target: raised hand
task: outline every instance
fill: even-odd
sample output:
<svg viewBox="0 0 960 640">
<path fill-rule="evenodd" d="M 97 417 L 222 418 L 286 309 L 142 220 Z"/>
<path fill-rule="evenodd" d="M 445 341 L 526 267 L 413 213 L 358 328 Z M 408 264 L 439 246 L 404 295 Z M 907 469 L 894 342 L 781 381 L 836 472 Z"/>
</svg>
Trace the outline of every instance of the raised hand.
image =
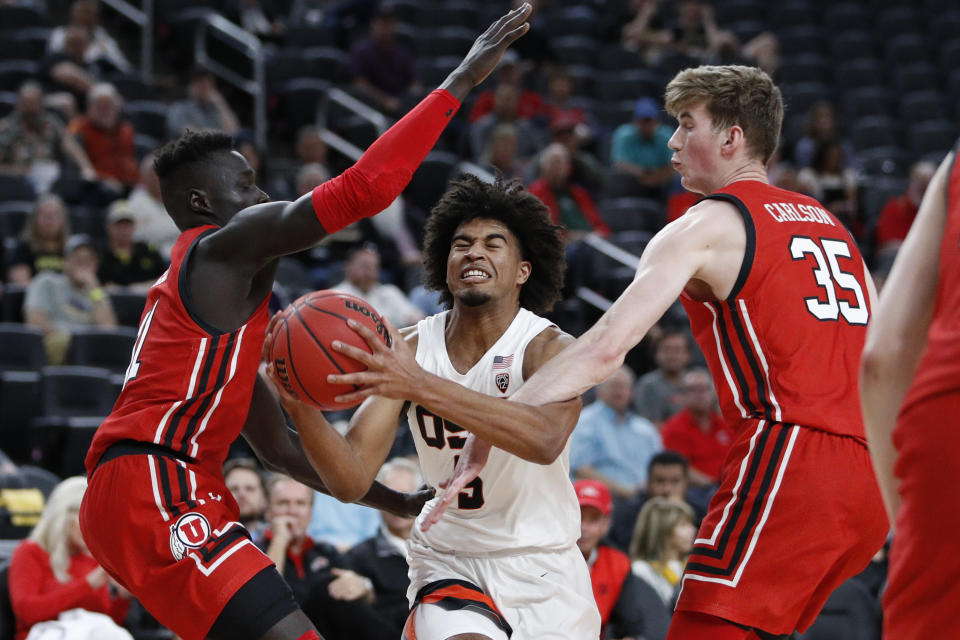
<svg viewBox="0 0 960 640">
<path fill-rule="evenodd" d="M 451 478 L 441 484 L 444 491 L 439 500 L 434 506 L 421 524 L 421 530 L 425 532 L 440 520 L 442 516 L 453 501 L 467 485 L 475 479 L 485 466 L 492 446 L 471 433 L 467 439 Z"/>
<path fill-rule="evenodd" d="M 496 21 L 482 34 L 477 39 L 458 67 L 449 75 L 441 87 L 447 90 L 461 101 L 472 88 L 480 84 L 496 67 L 508 47 L 529 29 L 529 25 L 526 21 L 530 16 L 532 9 L 530 3 L 525 3 Z"/>
</svg>

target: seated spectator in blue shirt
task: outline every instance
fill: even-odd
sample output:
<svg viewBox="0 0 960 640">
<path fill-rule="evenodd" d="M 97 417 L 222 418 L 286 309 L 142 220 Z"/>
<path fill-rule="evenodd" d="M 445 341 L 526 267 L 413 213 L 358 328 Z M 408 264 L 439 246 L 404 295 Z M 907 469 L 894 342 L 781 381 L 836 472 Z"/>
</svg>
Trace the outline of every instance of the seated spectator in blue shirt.
<svg viewBox="0 0 960 640">
<path fill-rule="evenodd" d="M 659 109 L 654 99 L 645 97 L 638 100 L 635 108 L 633 121 L 619 126 L 613 132 L 611 147 L 611 163 L 616 171 L 632 176 L 636 181 L 640 192 L 651 197 L 661 197 L 674 174 L 671 163 L 672 152 L 667 145 L 671 135 L 671 128 L 658 122 Z"/>
<path fill-rule="evenodd" d="M 341 550 L 347 549 L 376 534 L 380 525 L 380 519 L 376 510 L 354 503 L 343 503 L 332 497 L 316 491 L 307 532 L 311 538 L 329 543 Z"/>
<path fill-rule="evenodd" d="M 662 449 L 662 442 L 656 429 L 650 421 L 634 413 L 631 409 L 634 375 L 628 367 L 623 366 L 597 388 L 597 400 L 582 411 L 572 437 L 570 460 L 574 477 L 601 480 L 619 500 L 630 498 L 645 486 L 647 466 L 652 457 Z"/>
</svg>

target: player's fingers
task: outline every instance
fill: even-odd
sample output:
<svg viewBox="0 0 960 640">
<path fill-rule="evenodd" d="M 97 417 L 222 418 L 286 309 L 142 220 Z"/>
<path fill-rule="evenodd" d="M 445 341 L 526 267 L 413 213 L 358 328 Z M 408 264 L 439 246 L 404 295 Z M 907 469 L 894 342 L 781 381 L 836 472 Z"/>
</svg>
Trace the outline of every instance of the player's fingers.
<svg viewBox="0 0 960 640">
<path fill-rule="evenodd" d="M 375 394 L 374 388 L 364 388 L 359 390 L 336 396 L 334 400 L 338 403 L 347 404 L 353 404 L 360 403 L 368 397 Z"/>
<path fill-rule="evenodd" d="M 506 44 L 508 46 L 518 39 L 528 31 L 530 27 L 529 23 L 524 23 L 513 29 L 505 34 L 501 42 Z"/>
<path fill-rule="evenodd" d="M 370 353 L 364 350 L 338 340 L 332 342 L 331 346 L 336 351 L 363 364 L 369 368 L 376 362 L 376 358 Z"/>
<path fill-rule="evenodd" d="M 398 329 L 385 317 L 382 317 L 382 321 L 387 334 L 387 347 L 392 347 L 403 341 Z"/>
<path fill-rule="evenodd" d="M 496 30 L 501 33 L 497 33 L 498 37 L 504 31 L 509 31 L 514 29 L 520 23 L 526 21 L 532 10 L 530 3 L 524 3 L 524 4 L 509 12 L 502 17 L 495 24 Z"/>
<path fill-rule="evenodd" d="M 370 348 L 375 352 L 384 347 L 383 342 L 377 335 L 375 332 L 352 318 L 347 320 L 347 325 L 350 328 L 363 338 Z"/>
<path fill-rule="evenodd" d="M 351 385 L 359 387 L 364 387 L 379 383 L 380 377 L 378 374 L 367 371 L 363 371 L 346 374 L 329 374 L 326 381 L 331 384 L 347 385 Z"/>
</svg>

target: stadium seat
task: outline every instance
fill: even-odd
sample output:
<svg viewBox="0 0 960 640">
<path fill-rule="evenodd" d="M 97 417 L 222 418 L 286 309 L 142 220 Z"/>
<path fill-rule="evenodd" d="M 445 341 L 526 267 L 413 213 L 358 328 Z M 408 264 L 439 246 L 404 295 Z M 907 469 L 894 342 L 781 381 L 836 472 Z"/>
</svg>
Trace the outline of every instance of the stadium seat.
<svg viewBox="0 0 960 640">
<path fill-rule="evenodd" d="M 859 59 L 846 61 L 838 64 L 835 75 L 835 85 L 845 89 L 877 86 L 885 86 L 886 78 L 880 63 L 874 58 L 861 58 Z"/>
<path fill-rule="evenodd" d="M 903 119 L 910 123 L 947 118 L 944 96 L 938 91 L 932 90 L 926 90 L 907 93 L 902 96 L 900 102 L 900 114 Z"/>
<path fill-rule="evenodd" d="M 114 85 L 123 98 L 127 101 L 140 101 L 153 99 L 157 94 L 157 87 L 151 82 L 142 78 L 138 73 L 114 73 L 107 80 Z"/>
<path fill-rule="evenodd" d="M 26 3 L 18 3 L 13 5 L 5 5 L 0 8 L 0 23 L 4 28 L 14 30 L 36 27 L 42 27 L 46 26 L 46 20 L 44 14 L 39 7 Z"/>
<path fill-rule="evenodd" d="M 874 640 L 880 637 L 881 621 L 880 605 L 863 585 L 854 578 L 843 583 L 831 594 L 813 625 L 804 634 L 798 634 L 800 640 Z"/>
<path fill-rule="evenodd" d="M 663 204 L 655 200 L 641 197 L 620 197 L 601 201 L 598 206 L 602 217 L 614 233 L 619 232 L 656 232 L 664 225 L 666 212 Z"/>
<path fill-rule="evenodd" d="M 542 24 L 543 32 L 549 34 L 551 38 L 575 35 L 593 37 L 598 34 L 598 23 L 591 9 L 583 7 L 570 7 L 543 14 Z"/>
<path fill-rule="evenodd" d="M 7 323 L 21 323 L 24 321 L 22 308 L 25 295 L 25 289 L 24 285 L 9 284 L 5 284 L 2 299 L 0 299 L 0 321 Z"/>
<path fill-rule="evenodd" d="M 938 58 L 941 72 L 946 75 L 951 71 L 960 67 L 960 38 L 946 41 L 941 45 Z"/>
<path fill-rule="evenodd" d="M 551 41 L 551 45 L 556 54 L 557 60 L 560 64 L 569 66 L 576 65 L 586 65 L 591 66 L 596 62 L 598 44 L 594 39 L 578 35 L 555 38 Z"/>
<path fill-rule="evenodd" d="M 897 134 L 899 128 L 895 120 L 882 116 L 868 116 L 857 119 L 851 126 L 851 138 L 855 148 L 859 151 L 881 147 L 899 146 L 900 140 Z"/>
<path fill-rule="evenodd" d="M 716 5 L 715 12 L 716 23 L 725 26 L 737 22 L 747 20 L 754 20 L 766 14 L 766 5 L 756 0 L 727 0 Z"/>
<path fill-rule="evenodd" d="M 148 135 L 137 133 L 134 138 L 135 153 L 138 161 L 142 160 L 144 157 L 158 149 L 161 144 L 159 140 Z"/>
<path fill-rule="evenodd" d="M 858 152 L 856 155 L 858 163 L 866 176 L 902 176 L 906 174 L 909 162 L 905 151 L 899 147 L 878 147 Z"/>
<path fill-rule="evenodd" d="M 317 110 L 321 99 L 325 96 L 332 86 L 330 82 L 319 78 L 297 78 L 286 82 L 278 88 L 276 93 L 279 104 L 277 108 L 280 115 L 280 121 L 283 125 L 282 129 L 292 136 L 301 126 L 317 122 Z"/>
<path fill-rule="evenodd" d="M 341 50 L 331 47 L 314 47 L 302 51 L 302 62 L 308 65 L 309 72 L 297 74 L 301 77 L 306 76 L 326 80 L 335 84 L 348 82 L 350 78 L 349 64 L 347 55 Z"/>
<path fill-rule="evenodd" d="M 897 112 L 891 90 L 884 86 L 878 86 L 844 90 L 841 96 L 841 112 L 844 119 L 849 122 L 859 117 L 875 115 L 884 116 L 894 116 Z"/>
<path fill-rule="evenodd" d="M 8 115 L 14 110 L 18 97 L 16 93 L 12 91 L 0 91 L 0 118 L 6 117 Z"/>
<path fill-rule="evenodd" d="M 828 85 L 822 83 L 808 82 L 802 82 L 795 84 L 784 84 L 780 86 L 786 109 L 793 113 L 806 113 L 815 103 L 826 100 L 832 102 L 833 92 Z"/>
<path fill-rule="evenodd" d="M 825 54 L 827 40 L 822 30 L 815 26 L 803 24 L 779 31 L 777 35 L 781 56 L 789 56 L 807 54 Z"/>
<path fill-rule="evenodd" d="M 8 201 L 0 201 L 0 237 L 7 238 L 16 238 L 22 232 L 27 218 L 34 207 L 34 203 L 29 201 L 6 200 Z"/>
<path fill-rule="evenodd" d="M 424 161 L 414 174 L 404 194 L 410 203 L 425 211 L 431 210 L 446 189 L 454 169 L 460 162 L 459 157 L 452 153 L 441 151 L 434 151 L 429 153 Z"/>
<path fill-rule="evenodd" d="M 828 31 L 835 33 L 848 30 L 865 28 L 863 27 L 869 23 L 869 17 L 867 13 L 859 3 L 847 2 L 839 2 L 828 8 L 824 17 L 824 23 Z"/>
<path fill-rule="evenodd" d="M 0 371 L 0 448 L 14 460 L 29 460 L 32 440 L 31 435 L 33 420 L 42 414 L 40 390 L 41 374 L 35 371 Z"/>
<path fill-rule="evenodd" d="M 159 101 L 148 100 L 129 101 L 124 108 L 124 114 L 131 121 L 136 133 L 148 135 L 158 140 L 165 140 L 167 136 L 166 123 L 169 105 Z"/>
<path fill-rule="evenodd" d="M 141 293 L 128 292 L 122 291 L 111 291 L 109 295 L 111 304 L 114 310 L 119 325 L 130 327 L 138 327 L 143 311 L 145 303 L 145 295 Z"/>
<path fill-rule="evenodd" d="M 946 84 L 947 95 L 960 105 L 960 67 L 950 72 L 947 77 Z"/>
<path fill-rule="evenodd" d="M 21 84 L 27 80 L 38 78 L 40 71 L 39 63 L 31 60 L 21 59 L 8 60 L 0 61 L 0 86 L 7 90 L 16 90 Z"/>
<path fill-rule="evenodd" d="M 21 324 L 4 322 L 0 324 L 0 371 L 11 370 L 19 370 L 38 371 L 45 365 L 45 353 L 43 343 L 43 334 L 39 329 Z"/>
<path fill-rule="evenodd" d="M 113 373 L 124 373 L 128 367 L 137 335 L 137 330 L 131 327 L 119 327 L 115 328 L 88 328 L 81 330 L 75 330 L 72 335 L 67 355 L 67 364 L 104 368 Z"/>
<path fill-rule="evenodd" d="M 665 86 L 659 75 L 652 71 L 645 69 L 636 69 L 631 71 L 601 72 L 596 83 L 597 98 L 606 102 L 613 102 L 629 100 L 635 101 L 642 97 L 658 97 L 662 95 Z"/>
<path fill-rule="evenodd" d="M 424 86 L 437 86 L 441 84 L 449 74 L 460 62 L 460 58 L 449 56 L 434 57 L 421 57 L 416 62 L 418 79 Z"/>
<path fill-rule="evenodd" d="M 420 39 L 418 50 L 421 56 L 449 56 L 461 58 L 469 51 L 476 37 L 474 30 L 463 27 L 444 27 L 431 32 L 429 37 Z"/>
<path fill-rule="evenodd" d="M 324 46 L 335 46 L 335 40 L 330 30 L 322 25 L 302 23 L 300 24 L 288 24 L 284 34 L 285 38 L 285 44 L 289 47 L 301 49 Z"/>
<path fill-rule="evenodd" d="M 902 33 L 891 38 L 885 45 L 885 58 L 888 63 L 898 66 L 928 61 L 930 52 L 929 44 L 923 36 L 917 33 Z"/>
<path fill-rule="evenodd" d="M 837 33 L 830 39 L 830 52 L 832 61 L 836 64 L 849 60 L 853 60 L 866 57 L 871 58 L 876 54 L 874 37 L 870 32 L 863 30 L 862 27 Z"/>
<path fill-rule="evenodd" d="M 763 32 L 767 30 L 767 24 L 755 20 L 744 20 L 729 24 L 729 28 L 741 42 L 747 42 Z"/>
<path fill-rule="evenodd" d="M 450 2 L 438 3 L 422 7 L 409 17 L 408 21 L 433 31 L 439 28 L 450 27 L 459 27 L 474 30 L 479 25 L 477 6 L 473 2 L 452 1 Z"/>
<path fill-rule="evenodd" d="M 874 26 L 874 32 L 878 34 L 883 42 L 905 33 L 921 33 L 922 28 L 915 11 L 909 4 L 883 9 L 877 14 Z"/>
<path fill-rule="evenodd" d="M 948 120 L 936 120 L 908 125 L 908 149 L 914 160 L 922 159 L 929 155 L 944 154 L 951 149 L 957 138 L 957 128 L 953 122 Z"/>
<path fill-rule="evenodd" d="M 831 79 L 831 73 L 830 66 L 827 60 L 815 52 L 793 56 L 783 57 L 777 72 L 777 83 L 794 84 L 809 82 L 813 83 L 828 84 Z"/>
<path fill-rule="evenodd" d="M 595 95 L 596 83 L 597 69 L 591 66 L 581 65 L 577 65 L 568 67 L 567 72 L 573 82 L 573 95 L 582 97 Z"/>
<path fill-rule="evenodd" d="M 785 31 L 799 27 L 816 28 L 818 23 L 816 11 L 812 5 L 804 0 L 793 0 L 774 4 L 770 7 L 767 21 L 771 29 L 781 34 Z M 781 52 L 782 50 L 782 37 L 781 39 Z"/>
<path fill-rule="evenodd" d="M 26 177 L 4 173 L 0 173 L 0 201 L 34 201 L 36 197 L 35 191 L 31 183 Z"/>
<path fill-rule="evenodd" d="M 629 71 L 643 67 L 643 60 L 637 52 L 626 49 L 618 44 L 613 44 L 602 47 L 599 52 L 599 68 L 609 71 Z"/>
<path fill-rule="evenodd" d="M 96 367 L 80 366 L 50 366 L 42 368 L 41 392 L 43 416 L 55 418 L 107 416 L 116 399 L 108 370 Z"/>
<path fill-rule="evenodd" d="M 379 136 L 376 127 L 369 121 L 359 116 L 350 116 L 341 119 L 330 125 L 330 129 L 351 143 L 361 149 L 365 149 Z"/>
<path fill-rule="evenodd" d="M 932 38 L 932 42 L 936 44 L 942 44 L 950 40 L 956 39 L 960 33 L 960 10 L 954 2 L 951 10 L 939 13 L 929 24 L 925 33 Z"/>
<path fill-rule="evenodd" d="M 927 62 L 919 62 L 895 68 L 892 73 L 894 86 L 900 94 L 917 91 L 928 91 L 937 90 L 940 84 L 940 78 L 935 66 Z"/>
</svg>

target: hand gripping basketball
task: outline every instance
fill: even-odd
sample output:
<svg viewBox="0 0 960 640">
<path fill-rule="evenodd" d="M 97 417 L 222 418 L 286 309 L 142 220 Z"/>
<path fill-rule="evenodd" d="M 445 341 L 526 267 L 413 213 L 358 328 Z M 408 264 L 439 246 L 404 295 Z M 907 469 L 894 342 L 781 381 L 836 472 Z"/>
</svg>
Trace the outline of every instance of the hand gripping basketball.
<svg viewBox="0 0 960 640">
<path fill-rule="evenodd" d="M 354 360 L 367 369 L 353 373 L 328 375 L 327 381 L 332 384 L 353 386 L 356 390 L 336 396 L 336 402 L 357 403 L 370 396 L 375 395 L 394 399 L 411 400 L 415 398 L 418 388 L 423 385 L 428 375 L 418 364 L 412 349 L 388 320 L 383 318 L 385 329 L 389 336 L 390 347 L 384 343 L 374 331 L 358 322 L 349 320 L 346 325 L 358 334 L 369 348 L 369 352 L 341 340 L 334 340 L 331 345 L 334 351 Z"/>
</svg>

